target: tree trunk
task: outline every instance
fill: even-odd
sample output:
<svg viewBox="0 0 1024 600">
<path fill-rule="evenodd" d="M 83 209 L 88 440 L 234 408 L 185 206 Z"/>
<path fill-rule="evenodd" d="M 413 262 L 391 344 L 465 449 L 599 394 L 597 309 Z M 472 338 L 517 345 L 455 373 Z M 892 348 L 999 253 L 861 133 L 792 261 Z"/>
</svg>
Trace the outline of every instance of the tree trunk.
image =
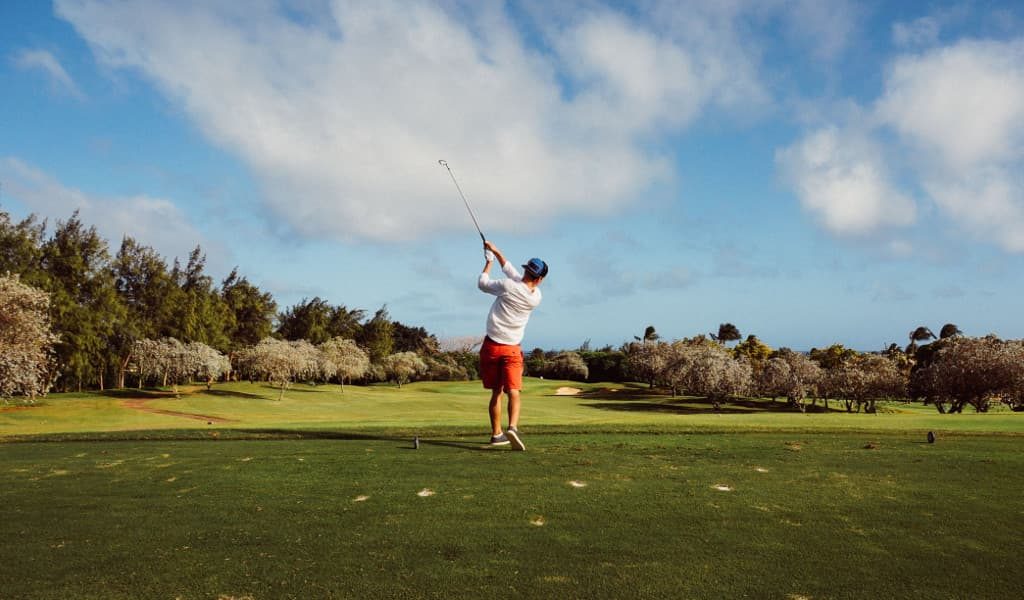
<svg viewBox="0 0 1024 600">
<path fill-rule="evenodd" d="M 132 356 L 132 352 L 129 351 L 125 358 L 120 364 L 117 384 L 118 388 L 124 388 L 125 386 L 126 374 L 127 366 Z"/>
<path fill-rule="evenodd" d="M 286 381 L 282 383 L 279 396 L 278 401 L 282 401 L 283 400 L 283 396 L 287 382 L 288 381 Z"/>
<path fill-rule="evenodd" d="M 99 370 L 99 387 L 100 391 L 105 391 L 104 381 L 104 377 L 105 369 L 101 367 Z"/>
</svg>

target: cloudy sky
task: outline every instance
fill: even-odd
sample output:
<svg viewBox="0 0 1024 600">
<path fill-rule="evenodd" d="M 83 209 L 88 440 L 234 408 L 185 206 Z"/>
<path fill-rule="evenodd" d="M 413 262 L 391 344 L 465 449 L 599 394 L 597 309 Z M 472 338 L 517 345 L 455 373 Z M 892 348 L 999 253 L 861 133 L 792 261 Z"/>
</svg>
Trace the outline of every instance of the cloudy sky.
<svg viewBox="0 0 1024 600">
<path fill-rule="evenodd" d="M 537 255 L 551 264 L 544 302 L 532 319 L 524 345 L 551 348 L 621 344 L 652 324 L 669 339 L 714 330 L 726 320 L 772 345 L 803 349 L 838 342 L 866 351 L 905 341 L 911 328 L 954 322 L 970 335 L 1024 336 L 1024 6 L 1017 2 L 904 2 L 836 0 L 565 2 L 372 1 L 4 0 L 0 10 L 0 208 L 15 215 L 66 219 L 76 208 L 116 246 L 126 232 L 172 259 L 201 244 L 213 276 L 222 277 L 234 266 L 286 306 L 312 296 L 371 311 L 386 303 L 393 317 L 446 337 L 481 333 L 490 300 L 474 288 L 482 263 L 479 238 L 440 159 L 448 160 L 488 236 L 518 263 Z"/>
</svg>

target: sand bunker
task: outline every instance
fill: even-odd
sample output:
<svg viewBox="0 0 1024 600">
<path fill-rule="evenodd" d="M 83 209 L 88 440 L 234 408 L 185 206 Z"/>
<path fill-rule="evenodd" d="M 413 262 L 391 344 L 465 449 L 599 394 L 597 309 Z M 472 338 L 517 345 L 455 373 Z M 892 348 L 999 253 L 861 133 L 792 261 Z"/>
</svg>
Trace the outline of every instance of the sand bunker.
<svg viewBox="0 0 1024 600">
<path fill-rule="evenodd" d="M 365 495 L 360 495 L 353 499 L 353 502 L 364 502 L 369 499 L 369 496 Z"/>
<path fill-rule="evenodd" d="M 756 467 L 755 470 L 756 472 L 761 473 L 765 473 L 769 472 L 769 470 L 765 468 L 761 467 Z"/>
<path fill-rule="evenodd" d="M 574 487 L 575 488 L 581 488 L 586 487 L 587 484 L 584 482 L 576 480 L 573 480 L 568 482 L 570 486 Z"/>
<path fill-rule="evenodd" d="M 566 395 L 575 395 L 580 394 L 582 390 L 578 388 L 566 387 L 561 387 L 556 390 L 555 395 L 565 396 Z"/>
<path fill-rule="evenodd" d="M 727 485 L 723 484 L 717 484 L 713 486 L 712 486 L 714 490 L 726 492 L 734 490 L 733 489 L 733 488 Z"/>
<path fill-rule="evenodd" d="M 432 496 L 436 493 L 432 490 L 427 488 L 425 488 L 420 491 L 416 494 L 420 497 L 427 497 Z"/>
<path fill-rule="evenodd" d="M 530 519 L 530 524 L 537 527 L 544 526 L 546 522 L 543 516 L 536 516 Z"/>
</svg>

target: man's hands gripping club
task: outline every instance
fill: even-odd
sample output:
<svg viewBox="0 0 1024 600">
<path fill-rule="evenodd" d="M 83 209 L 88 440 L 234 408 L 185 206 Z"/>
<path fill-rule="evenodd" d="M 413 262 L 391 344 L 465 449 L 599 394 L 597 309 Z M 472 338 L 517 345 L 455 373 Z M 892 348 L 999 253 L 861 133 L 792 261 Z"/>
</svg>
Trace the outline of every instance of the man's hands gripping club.
<svg viewBox="0 0 1024 600">
<path fill-rule="evenodd" d="M 492 262 L 497 258 L 499 265 L 503 267 L 507 261 L 501 252 L 493 243 L 485 240 L 483 245 L 485 252 L 485 256 L 486 262 L 484 272 L 489 272 Z"/>
</svg>

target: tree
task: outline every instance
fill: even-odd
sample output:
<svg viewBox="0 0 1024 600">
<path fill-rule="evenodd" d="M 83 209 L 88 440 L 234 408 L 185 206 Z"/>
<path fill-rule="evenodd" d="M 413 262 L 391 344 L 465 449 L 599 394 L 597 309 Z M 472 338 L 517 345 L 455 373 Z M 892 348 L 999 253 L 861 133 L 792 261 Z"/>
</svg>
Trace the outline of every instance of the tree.
<svg viewBox="0 0 1024 600">
<path fill-rule="evenodd" d="M 802 412 L 806 412 L 805 398 L 817 392 L 817 385 L 823 374 L 819 365 L 805 355 L 783 347 L 767 361 L 763 369 L 756 377 L 760 393 L 772 398 L 780 396 L 787 398 L 789 405 L 797 408 Z"/>
<path fill-rule="evenodd" d="M 313 376 L 320 368 L 320 355 L 316 348 L 305 340 L 283 341 L 270 338 L 265 338 L 255 345 L 239 352 L 237 358 L 240 368 L 251 376 L 264 377 L 272 383 L 280 388 L 279 401 L 283 399 L 284 392 L 293 381 L 301 378 Z"/>
<path fill-rule="evenodd" d="M 306 340 L 313 344 L 322 344 L 332 337 L 330 329 L 332 310 L 327 301 L 315 296 L 312 300 L 303 299 L 300 303 L 287 309 L 278 316 L 279 324 L 277 333 L 286 340 Z"/>
<path fill-rule="evenodd" d="M 901 398 L 906 397 L 906 375 L 898 369 L 896 364 L 884 356 L 872 354 L 861 354 L 842 364 L 825 372 L 825 385 L 833 396 L 842 399 L 845 404 L 847 412 L 859 412 L 863 408 L 865 412 L 872 413 L 876 412 L 875 402 L 880 399 Z"/>
<path fill-rule="evenodd" d="M 929 328 L 923 326 L 919 326 L 908 334 L 909 343 L 906 349 L 906 354 L 911 355 L 915 355 L 918 347 L 918 342 L 926 342 L 932 339 L 936 339 L 936 337 Z"/>
<path fill-rule="evenodd" d="M 561 352 L 546 364 L 545 376 L 557 379 L 568 379 L 582 381 L 586 381 L 589 371 L 587 364 L 577 352 Z"/>
<path fill-rule="evenodd" d="M 963 333 L 955 324 L 951 323 L 947 323 L 940 329 L 939 339 L 946 339 L 952 337 L 959 336 Z"/>
<path fill-rule="evenodd" d="M 733 348 L 734 355 L 738 357 L 745 357 L 750 364 L 756 376 L 759 373 L 773 352 L 771 348 L 762 342 L 754 335 L 749 335 L 745 340 Z"/>
<path fill-rule="evenodd" d="M 605 381 L 622 382 L 628 379 L 626 368 L 626 354 L 622 351 L 614 350 L 609 346 L 595 351 L 585 352 L 579 352 L 580 356 L 586 364 L 588 372 L 587 381 Z"/>
<path fill-rule="evenodd" d="M 427 355 L 439 352 L 439 343 L 435 336 L 422 327 L 414 327 L 408 326 L 396 321 L 392 323 L 393 352 L 403 352 L 410 351 Z"/>
<path fill-rule="evenodd" d="M 133 342 L 130 354 L 130 359 L 135 366 L 135 370 L 138 374 L 138 388 L 141 389 L 147 379 L 163 376 L 161 364 L 161 354 L 160 341 L 149 339 L 140 339 Z"/>
<path fill-rule="evenodd" d="M 366 311 L 361 309 L 349 309 L 342 305 L 332 308 L 330 319 L 328 325 L 328 330 L 332 337 L 343 337 L 349 339 L 355 339 L 359 334 L 362 328 L 361 322 L 366 318 Z"/>
<path fill-rule="evenodd" d="M 189 359 L 193 367 L 192 375 L 197 377 L 206 383 L 207 389 L 211 389 L 214 381 L 228 374 L 232 368 L 228 357 L 214 349 L 200 342 L 191 342 L 186 346 L 186 351 L 189 355 Z"/>
<path fill-rule="evenodd" d="M 112 340 L 119 357 L 117 373 L 117 387 L 125 387 L 125 376 L 127 368 L 132 359 L 132 350 L 136 341 L 141 339 L 167 337 L 173 333 L 173 306 L 171 302 L 179 291 L 167 271 L 166 264 L 156 251 L 149 247 L 140 245 L 132 237 L 125 236 L 113 263 L 115 289 L 126 309 L 124 320 L 114 333 Z"/>
<path fill-rule="evenodd" d="M 719 326 L 717 335 L 711 333 L 711 338 L 723 344 L 743 339 L 739 330 L 733 323 L 724 323 Z"/>
<path fill-rule="evenodd" d="M 472 336 L 458 336 L 446 338 L 439 340 L 439 350 L 446 353 L 451 352 L 465 353 L 472 352 L 482 344 L 483 338 L 477 334 Z"/>
<path fill-rule="evenodd" d="M 392 354 L 384 358 L 382 365 L 388 377 L 396 382 L 401 389 L 403 383 L 407 382 L 413 377 L 427 370 L 427 364 L 414 352 L 407 351 Z"/>
<path fill-rule="evenodd" d="M 77 210 L 67 222 L 58 222 L 52 238 L 44 243 L 41 253 L 41 266 L 46 273 L 51 302 L 50 307 L 53 327 L 62 336 L 56 347 L 57 359 L 62 371 L 57 383 L 60 388 L 67 390 L 74 384 L 80 391 L 83 386 L 97 383 L 100 389 L 106 388 L 104 376 L 109 366 L 118 362 L 115 334 L 125 320 L 125 308 L 117 294 L 106 244 L 94 227 L 86 228 L 79 219 Z"/>
<path fill-rule="evenodd" d="M 6 399 L 14 395 L 25 395 L 32 403 L 37 395 L 45 395 L 49 390 L 56 374 L 53 348 L 59 337 L 52 332 L 49 317 L 49 296 L 43 291 L 21 283 L 17 275 L 0 275 L 0 398 Z"/>
<path fill-rule="evenodd" d="M 342 391 L 344 391 L 344 383 L 346 378 L 350 381 L 364 376 L 369 368 L 370 363 L 368 355 L 352 340 L 341 337 L 335 337 L 319 345 L 320 352 L 324 355 L 325 359 L 334 365 L 335 373 L 341 383 Z"/>
<path fill-rule="evenodd" d="M 982 338 L 953 337 L 942 341 L 946 343 L 934 353 L 929 364 L 915 370 L 911 376 L 911 392 L 913 396 L 934 402 L 940 413 L 961 413 L 965 405 L 972 405 L 977 412 L 986 412 L 993 400 L 1001 400 L 1014 407 L 1024 389 L 1024 343 L 1017 341 L 1003 341 L 993 335 Z"/>
<path fill-rule="evenodd" d="M 664 342 L 635 342 L 629 344 L 626 349 L 626 359 L 627 371 L 634 380 L 646 382 L 652 390 L 664 371 L 668 358 L 667 354 L 669 346 Z"/>
<path fill-rule="evenodd" d="M 236 266 L 222 282 L 220 295 L 232 317 L 228 320 L 230 327 L 227 332 L 230 343 L 230 350 L 235 351 L 247 346 L 254 345 L 271 334 L 273 327 L 273 320 L 277 310 L 277 305 L 270 293 L 263 292 L 244 277 L 239 277 Z"/>
<path fill-rule="evenodd" d="M 706 397 L 718 411 L 725 400 L 732 396 L 745 394 L 749 391 L 752 377 L 752 370 L 748 362 L 743 358 L 735 359 L 726 347 L 702 338 L 691 340 L 683 340 L 672 343 L 670 351 L 670 359 L 665 370 L 665 377 L 674 390 L 678 389 L 692 395 Z"/>
<path fill-rule="evenodd" d="M 477 374 L 477 370 L 470 371 L 462 353 L 448 352 L 422 357 L 428 368 L 423 375 L 426 380 L 435 381 L 466 381 Z"/>
<path fill-rule="evenodd" d="M 386 357 L 392 354 L 394 342 L 392 335 L 393 325 L 385 305 L 375 312 L 374 317 L 364 324 L 356 340 L 368 353 L 372 363 L 379 363 Z"/>
<path fill-rule="evenodd" d="M 860 354 L 857 351 L 846 348 L 841 344 L 834 344 L 824 349 L 812 348 L 809 353 L 809 357 L 818 363 L 821 368 L 828 370 L 844 364 Z"/>
<path fill-rule="evenodd" d="M 234 326 L 232 313 L 216 288 L 211 277 L 204 273 L 206 258 L 199 245 L 191 251 L 186 267 L 182 269 L 176 259 L 170 275 L 180 289 L 180 300 L 174 304 L 174 322 L 176 326 L 176 337 L 189 342 L 199 341 L 225 352 L 230 350 L 230 341 L 228 334 Z"/>
<path fill-rule="evenodd" d="M 46 226 L 45 222 L 38 222 L 34 214 L 15 224 L 11 221 L 8 213 L 0 210 L 0 274 L 9 273 L 19 275 L 21 283 L 45 290 L 47 277 L 41 268 L 41 250 Z"/>
<path fill-rule="evenodd" d="M 634 336 L 634 339 L 639 342 L 652 342 L 660 339 L 659 333 L 657 334 L 654 325 L 648 325 L 645 329 L 642 337 Z"/>
</svg>

